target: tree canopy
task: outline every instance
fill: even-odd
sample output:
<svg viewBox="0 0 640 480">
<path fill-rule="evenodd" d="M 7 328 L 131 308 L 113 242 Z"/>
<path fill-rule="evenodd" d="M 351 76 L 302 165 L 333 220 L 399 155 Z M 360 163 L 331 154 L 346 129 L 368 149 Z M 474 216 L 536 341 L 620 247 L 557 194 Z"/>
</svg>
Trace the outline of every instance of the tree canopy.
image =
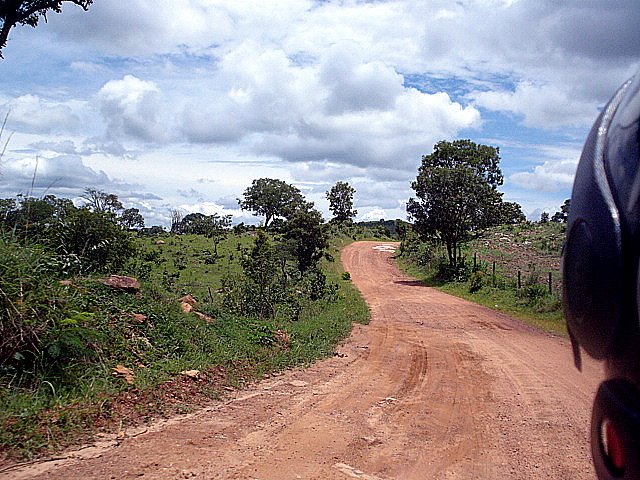
<svg viewBox="0 0 640 480">
<path fill-rule="evenodd" d="M 566 199 L 558 212 L 555 212 L 551 219 L 552 222 L 563 223 L 567 223 L 568 219 L 569 209 L 570 209 L 571 199 Z"/>
<path fill-rule="evenodd" d="M 109 193 L 93 188 L 89 187 L 85 189 L 81 196 L 85 201 L 84 206 L 95 212 L 115 213 L 124 209 L 123 205 L 116 194 Z"/>
<path fill-rule="evenodd" d="M 0 58 L 3 58 L 2 53 L 2 49 L 6 46 L 10 30 L 16 25 L 26 25 L 34 27 L 38 25 L 40 18 L 44 18 L 46 23 L 48 12 L 61 13 L 63 2 L 69 2 L 78 5 L 86 11 L 93 2 L 93 0 L 4 0 L 0 2 L 0 20 L 1 24 L 0 31 Z"/>
<path fill-rule="evenodd" d="M 410 185 L 418 198 L 410 198 L 406 208 L 414 223 L 414 228 L 422 237 L 437 236 L 445 243 L 450 264 L 454 267 L 457 263 L 457 244 L 472 230 L 500 223 L 503 214 L 514 213 L 512 206 L 503 206 L 502 195 L 496 188 L 503 183 L 503 177 L 499 165 L 500 157 L 498 148 L 474 143 L 470 140 L 457 140 L 452 142 L 442 141 L 435 145 L 433 153 L 423 156 L 416 180 Z"/>
<path fill-rule="evenodd" d="M 353 209 L 353 199 L 355 192 L 354 188 L 346 182 L 338 181 L 330 190 L 326 192 L 326 197 L 329 202 L 329 208 L 334 216 L 333 221 L 339 223 L 350 221 L 357 215 L 357 210 Z"/>
<path fill-rule="evenodd" d="M 113 212 L 75 207 L 71 200 L 50 195 L 40 198 L 20 196 L 16 199 L 0 199 L 0 233 L 7 232 L 26 243 L 36 243 L 44 247 L 58 257 L 56 264 L 64 275 L 100 271 L 117 271 L 135 251 L 135 245 L 130 235 L 125 230 L 122 223 Z"/>
<path fill-rule="evenodd" d="M 267 228 L 272 221 L 277 218 L 286 218 L 293 214 L 304 202 L 304 199 L 298 188 L 278 179 L 262 178 L 253 180 L 252 185 L 246 189 L 243 195 L 244 199 L 238 199 L 238 203 L 241 209 L 253 211 L 256 216 L 261 215 L 265 216 L 265 220 L 264 227 Z"/>
<path fill-rule="evenodd" d="M 313 204 L 306 202 L 292 214 L 286 224 L 284 236 L 285 240 L 297 263 L 298 270 L 303 273 L 313 268 L 317 268 L 318 262 L 325 254 L 328 247 L 328 232 L 321 213 L 313 208 Z"/>
</svg>

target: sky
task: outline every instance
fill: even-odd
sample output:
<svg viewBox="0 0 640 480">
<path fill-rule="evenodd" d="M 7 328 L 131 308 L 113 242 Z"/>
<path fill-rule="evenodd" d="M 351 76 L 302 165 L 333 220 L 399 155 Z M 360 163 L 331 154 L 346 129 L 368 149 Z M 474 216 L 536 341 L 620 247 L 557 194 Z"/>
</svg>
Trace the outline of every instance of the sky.
<svg viewBox="0 0 640 480">
<path fill-rule="evenodd" d="M 640 8 L 635 0 L 441 0 L 409 1 L 95 0 L 87 12 L 65 1 L 62 14 L 52 14 L 36 28 L 14 27 L 0 62 L 0 115 L 7 120 L 0 141 L 0 197 L 53 194 L 79 200 L 84 188 L 90 187 L 117 194 L 126 208 L 139 208 L 148 225 L 169 225 L 169 211 L 233 214 L 234 222 L 257 223 L 260 219 L 238 209 L 237 199 L 255 178 L 270 177 L 292 183 L 330 219 L 325 192 L 338 181 L 348 181 L 356 190 L 354 201 L 358 220 L 406 219 L 406 204 L 423 155 L 430 154 L 436 141 L 465 138 L 499 148 L 504 182 L 500 189 L 505 200 L 519 203 L 530 219 L 539 219 L 542 210 L 553 214 L 569 196 L 582 145 L 594 120 L 616 89 L 640 67 Z"/>
</svg>

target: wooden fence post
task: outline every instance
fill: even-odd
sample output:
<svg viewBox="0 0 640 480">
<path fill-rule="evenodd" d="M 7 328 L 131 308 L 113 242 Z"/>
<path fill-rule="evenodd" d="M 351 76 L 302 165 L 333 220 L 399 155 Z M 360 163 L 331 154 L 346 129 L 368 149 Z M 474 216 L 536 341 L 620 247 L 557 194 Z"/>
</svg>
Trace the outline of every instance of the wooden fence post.
<svg viewBox="0 0 640 480">
<path fill-rule="evenodd" d="M 495 260 L 493 261 L 492 270 L 493 285 L 495 288 L 496 284 L 496 262 Z"/>
<path fill-rule="evenodd" d="M 552 294 L 552 272 L 549 272 L 548 275 L 548 288 L 549 294 Z"/>
</svg>

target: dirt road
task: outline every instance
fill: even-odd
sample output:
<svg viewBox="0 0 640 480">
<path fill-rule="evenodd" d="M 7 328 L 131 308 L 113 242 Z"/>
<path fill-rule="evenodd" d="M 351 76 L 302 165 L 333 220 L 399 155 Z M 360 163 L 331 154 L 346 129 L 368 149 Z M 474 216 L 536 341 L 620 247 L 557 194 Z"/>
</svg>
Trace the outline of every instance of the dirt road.
<svg viewBox="0 0 640 480">
<path fill-rule="evenodd" d="M 373 316 L 370 325 L 356 327 L 350 339 L 338 349 L 337 355 L 303 370 L 291 371 L 260 383 L 198 413 L 158 425 L 140 434 L 76 452 L 75 458 L 41 464 L 6 473 L 13 478 L 70 479 L 104 478 L 303 479 L 581 479 L 594 478 L 588 446 L 588 423 L 591 400 L 601 373 L 598 365 L 587 360 L 583 375 L 574 369 L 567 340 L 540 333 L 502 315 L 420 285 L 399 272 L 391 260 L 393 245 L 360 241 L 346 248 L 341 259 L 371 307 Z"/>
</svg>

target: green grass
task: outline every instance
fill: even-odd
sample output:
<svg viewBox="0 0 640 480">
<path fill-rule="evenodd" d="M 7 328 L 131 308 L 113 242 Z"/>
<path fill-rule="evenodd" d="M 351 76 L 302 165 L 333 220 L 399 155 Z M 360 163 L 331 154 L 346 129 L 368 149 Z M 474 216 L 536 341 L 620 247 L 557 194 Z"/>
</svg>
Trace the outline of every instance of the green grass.
<svg viewBox="0 0 640 480">
<path fill-rule="evenodd" d="M 437 277 L 434 264 L 437 262 L 438 254 L 430 265 L 420 265 L 409 255 L 397 257 L 397 262 L 400 268 L 408 274 L 417 278 L 429 286 L 520 319 L 525 323 L 558 335 L 566 335 L 566 328 L 560 301 L 561 277 L 559 269 L 561 248 L 563 239 L 563 226 L 555 223 L 537 224 L 530 224 L 500 226 L 482 233 L 462 245 L 462 252 L 468 265 L 473 263 L 473 254 L 476 253 L 481 272 L 481 287 L 475 292 L 469 280 L 461 281 L 446 281 Z M 532 281 L 538 276 L 543 283 L 547 277 L 548 272 L 552 272 L 553 288 L 552 294 L 545 293 L 546 283 L 527 289 L 528 279 Z M 519 291 L 516 287 L 517 270 L 521 270 L 522 286 Z M 491 263 L 496 260 L 496 281 L 494 286 Z"/>
<path fill-rule="evenodd" d="M 348 241 L 344 238 L 332 244 L 333 262 L 325 261 L 323 267 L 329 281 L 338 285 L 336 297 L 304 302 L 298 321 L 280 317 L 264 321 L 225 313 L 218 290 L 223 275 L 240 272 L 239 260 L 243 250 L 254 242 L 250 235 L 231 236 L 218 246 L 218 257 L 214 258 L 212 242 L 204 237 L 191 235 L 140 239 L 140 257 L 127 266 L 127 272 L 142 278 L 142 292 L 136 295 L 114 291 L 91 278 L 75 278 L 65 305 L 79 321 L 61 332 L 63 339 L 70 335 L 69 343 L 60 343 L 66 363 L 33 373 L 0 370 L 0 454 L 22 459 L 53 452 L 71 444 L 89 439 L 96 429 L 108 430 L 156 416 L 191 411 L 203 397 L 218 398 L 223 385 L 241 386 L 257 378 L 289 367 L 308 364 L 318 359 L 332 355 L 337 344 L 348 335 L 354 322 L 365 323 L 369 320 L 369 309 L 349 280 L 343 280 L 338 250 Z M 180 379 L 179 372 L 193 369 L 209 372 L 224 372 L 223 379 L 216 383 L 198 385 L 194 395 L 200 400 L 192 402 L 187 397 L 169 407 L 161 392 Z M 211 323 L 180 310 L 177 299 L 188 292 L 200 302 L 197 309 L 215 318 Z M 132 386 L 113 374 L 112 368 L 119 364 L 131 369 L 136 377 Z M 90 344 L 89 350 L 75 356 L 71 349 L 77 341 Z M 145 314 L 145 322 L 135 321 L 133 314 Z M 123 415 L 122 404 L 133 403 Z M 91 338 L 82 337 L 84 331 L 91 332 Z M 157 246 L 157 239 L 166 242 Z"/>
</svg>

